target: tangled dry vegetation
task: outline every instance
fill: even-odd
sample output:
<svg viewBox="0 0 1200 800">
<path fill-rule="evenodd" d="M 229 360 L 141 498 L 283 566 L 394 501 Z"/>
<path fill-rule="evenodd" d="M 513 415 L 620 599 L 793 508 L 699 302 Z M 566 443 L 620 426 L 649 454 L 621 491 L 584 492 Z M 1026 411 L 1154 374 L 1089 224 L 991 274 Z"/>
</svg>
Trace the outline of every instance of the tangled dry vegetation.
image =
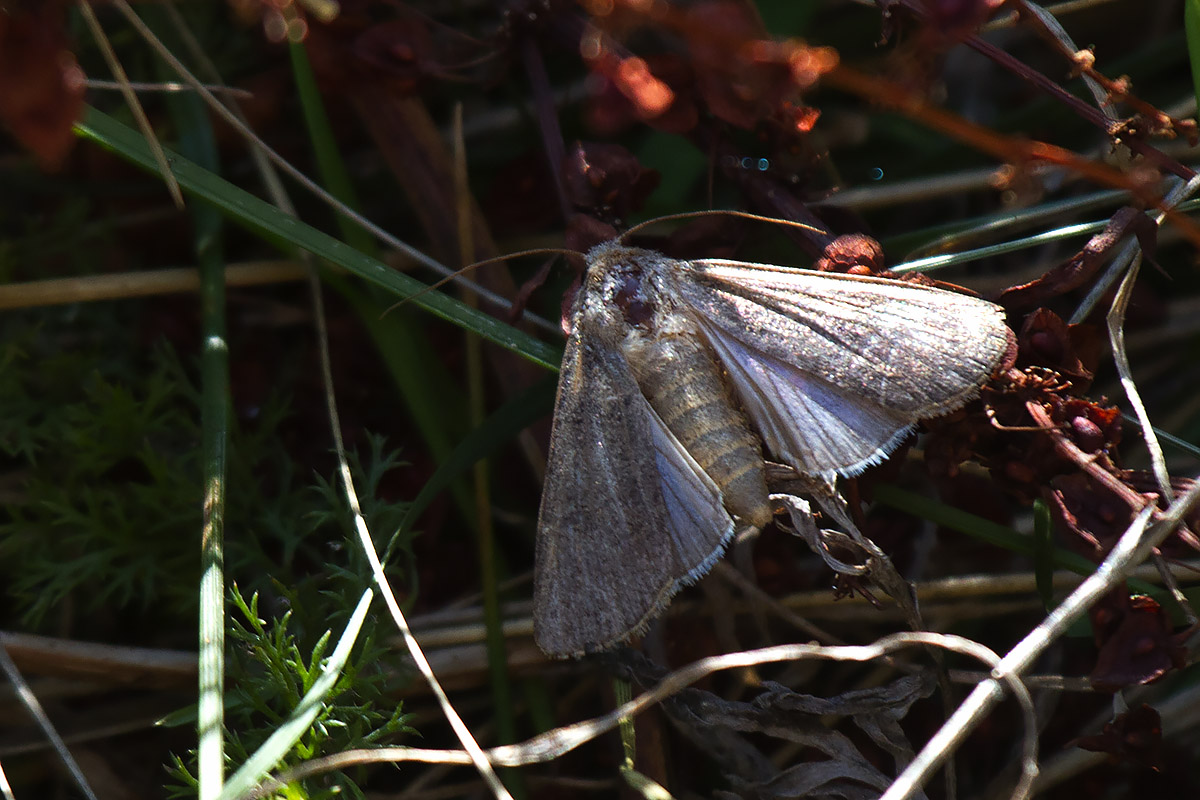
<svg viewBox="0 0 1200 800">
<path fill-rule="evenodd" d="M 1188 78 L 1198 3 L 878 0 L 874 3 L 725 0 L 514 0 L 502 3 L 235 0 L 219 5 L 56 2 L 0 7 L 0 117 L 8 130 L 1 205 L 0 575 L 6 588 L 0 641 L 48 714 L 39 726 L 12 689 L 0 701 L 0 765 L 17 796 L 330 796 L 593 796 L 806 798 L 1197 797 L 1195 552 L 1199 546 L 1197 358 L 1196 89 Z M 578 267 L 550 256 L 497 262 L 499 255 L 540 247 L 584 251 L 644 219 L 715 207 L 804 224 L 778 228 L 730 215 L 666 221 L 636 240 L 674 258 L 723 257 L 966 288 L 1003 306 L 1011 333 L 1006 355 L 971 404 L 920 426 L 887 461 L 828 490 L 780 467 L 770 479 L 814 503 L 730 547 L 730 555 L 629 646 L 577 660 L 547 660 L 533 644 L 529 604 L 537 512 L 564 309 Z M 469 285 L 422 292 L 440 266 L 479 263 Z M 392 591 L 385 611 L 367 542 L 379 551 Z M 120 63 L 125 94 L 100 85 Z M 142 84 L 167 80 L 185 88 L 165 95 Z"/>
</svg>

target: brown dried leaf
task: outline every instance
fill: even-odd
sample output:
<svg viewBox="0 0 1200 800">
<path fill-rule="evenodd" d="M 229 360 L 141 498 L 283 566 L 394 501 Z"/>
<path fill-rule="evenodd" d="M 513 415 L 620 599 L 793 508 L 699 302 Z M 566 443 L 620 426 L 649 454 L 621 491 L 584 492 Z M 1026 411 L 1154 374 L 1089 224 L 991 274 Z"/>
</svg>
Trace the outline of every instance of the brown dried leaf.
<svg viewBox="0 0 1200 800">
<path fill-rule="evenodd" d="M 1144 684 L 1159 679 L 1170 670 L 1185 665 L 1185 653 L 1173 636 L 1169 619 L 1159 604 L 1151 598 L 1143 595 L 1128 596 L 1122 587 L 1115 590 L 1090 611 L 1099 652 L 1096 664 L 1089 678 L 1094 688 L 1103 691 L 1116 691 L 1125 687 Z"/>
<path fill-rule="evenodd" d="M 1161 718 L 1156 710 L 1145 703 L 1126 711 L 1104 725 L 1101 734 L 1081 737 L 1069 743 L 1084 750 L 1107 753 L 1116 761 L 1129 761 L 1160 772 L 1163 766 Z"/>
<path fill-rule="evenodd" d="M 601 219 L 620 221 L 627 219 L 631 213 L 640 209 L 645 199 L 660 183 L 661 177 L 657 171 L 643 167 L 634 155 L 621 145 L 588 142 L 577 143 L 568 155 L 563 168 L 563 177 L 569 201 L 578 209 L 588 211 Z"/>
<path fill-rule="evenodd" d="M 1022 308 L 1045 304 L 1051 299 L 1087 284 L 1109 257 L 1113 248 L 1131 232 L 1136 235 L 1144 251 L 1151 257 L 1155 250 L 1157 227 L 1140 209 L 1126 207 L 1115 213 L 1103 231 L 1093 236 L 1082 249 L 1064 263 L 1051 269 L 1041 277 L 1023 285 L 1010 288 L 1001 295 L 1000 302 L 1006 306 Z"/>
<path fill-rule="evenodd" d="M 693 129 L 701 117 L 695 99 L 693 71 L 684 60 L 672 53 L 655 54 L 642 58 L 619 55 L 608 50 L 603 50 L 587 60 L 596 80 L 596 87 L 587 101 L 586 115 L 590 128 L 600 135 L 616 135 L 639 120 L 667 133 L 684 134 Z"/>
<path fill-rule="evenodd" d="M 1100 355 L 1100 336 L 1096 327 L 1086 324 L 1069 325 L 1050 309 L 1040 308 L 1026 318 L 1018 335 L 1019 357 L 1018 363 L 1052 369 L 1070 379 L 1076 391 L 1083 391 L 1091 384 Z"/>
<path fill-rule="evenodd" d="M 640 25 L 668 30 L 684 42 L 688 53 L 639 57 L 623 52 L 612 39 L 597 39 L 584 46 L 590 68 L 601 80 L 601 88 L 590 104 L 589 118 L 599 130 L 616 131 L 635 118 L 668 132 L 685 133 L 698 126 L 701 109 L 736 127 L 753 130 L 766 120 L 794 134 L 810 131 L 820 113 L 799 102 L 800 95 L 836 66 L 839 57 L 832 48 L 810 47 L 797 41 L 778 41 L 769 37 L 751 6 L 734 0 L 704 0 L 684 8 L 663 4 L 632 3 L 592 4 L 596 24 L 614 37 Z"/>
<path fill-rule="evenodd" d="M 63 3 L 46 1 L 5 6 L 0 11 L 0 119 L 45 170 L 57 170 L 69 154 L 75 140 L 72 127 L 82 114 L 84 97 L 84 75 L 67 43 Z"/>
<path fill-rule="evenodd" d="M 698 93 L 712 113 L 729 124 L 751 130 L 765 119 L 785 120 L 797 131 L 811 129 L 818 112 L 798 104 L 799 96 L 839 63 L 836 51 L 829 48 L 813 48 L 796 41 L 776 41 L 769 38 L 754 12 L 745 4 L 728 0 L 711 0 L 698 4 L 689 10 L 681 31 L 687 42 L 696 78 Z"/>
<path fill-rule="evenodd" d="M 1110 547 L 1128 527 L 1135 513 L 1122 498 L 1116 496 L 1105 487 L 1098 485 L 1084 474 L 1076 473 L 1058 476 L 1051 481 L 1051 488 L 1044 492 L 1054 520 L 1060 531 L 1070 534 L 1069 541 L 1083 540 L 1089 544 L 1084 554 L 1098 561 L 1102 559 Z"/>
<path fill-rule="evenodd" d="M 859 743 L 831 727 L 829 717 L 845 717 L 894 760 L 897 771 L 912 760 L 915 750 L 900 724 L 916 701 L 930 696 L 937 686 L 931 673 L 903 677 L 882 686 L 823 697 L 800 693 L 780 684 L 765 681 L 762 693 L 749 702 L 728 700 L 698 688 L 687 688 L 663 702 L 663 708 L 679 730 L 720 768 L 740 796 L 774 797 L 875 797 L 892 782 L 876 765 L 880 753 L 864 753 Z M 809 757 L 781 771 L 759 747 L 758 740 L 745 734 L 763 736 L 798 744 Z M 640 655 L 625 650 L 624 664 L 635 672 L 634 680 L 646 687 L 658 681 L 666 672 Z"/>
</svg>

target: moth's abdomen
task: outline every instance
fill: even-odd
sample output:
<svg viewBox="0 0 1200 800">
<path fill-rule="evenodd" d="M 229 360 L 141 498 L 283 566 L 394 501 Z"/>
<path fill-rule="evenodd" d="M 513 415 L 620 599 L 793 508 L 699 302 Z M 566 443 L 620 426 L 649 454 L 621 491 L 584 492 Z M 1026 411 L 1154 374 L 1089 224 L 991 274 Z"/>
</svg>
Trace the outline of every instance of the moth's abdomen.
<svg viewBox="0 0 1200 800">
<path fill-rule="evenodd" d="M 639 385 L 651 406 L 682 445 L 721 490 L 725 508 L 742 523 L 762 528 L 773 519 L 767 495 L 763 457 L 759 439 L 749 430 L 746 420 L 733 404 L 731 395 L 713 355 L 700 340 L 698 331 L 684 331 L 676 333 L 659 333 L 651 338 L 644 338 L 626 350 Z"/>
</svg>

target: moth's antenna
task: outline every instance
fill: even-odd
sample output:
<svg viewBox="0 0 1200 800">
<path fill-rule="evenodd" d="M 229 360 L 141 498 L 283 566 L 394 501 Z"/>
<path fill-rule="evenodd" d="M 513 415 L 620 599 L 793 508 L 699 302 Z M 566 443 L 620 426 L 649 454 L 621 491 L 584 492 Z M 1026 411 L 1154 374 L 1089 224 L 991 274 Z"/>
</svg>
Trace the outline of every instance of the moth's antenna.
<svg viewBox="0 0 1200 800">
<path fill-rule="evenodd" d="M 651 225 L 666 221 L 718 215 L 731 216 L 762 222 L 792 227 L 828 236 L 829 232 L 801 222 L 764 216 L 744 211 L 715 209 L 705 211 L 683 212 L 667 215 L 643 222 L 630 228 L 621 234 L 618 238 L 623 238 Z"/>
<path fill-rule="evenodd" d="M 526 256 L 547 255 L 581 256 L 577 251 L 561 248 L 536 248 L 502 255 L 478 261 L 463 267 L 449 274 L 419 291 L 399 301 L 383 311 L 385 315 L 409 302 L 437 289 L 470 270 L 493 263 Z"/>
</svg>

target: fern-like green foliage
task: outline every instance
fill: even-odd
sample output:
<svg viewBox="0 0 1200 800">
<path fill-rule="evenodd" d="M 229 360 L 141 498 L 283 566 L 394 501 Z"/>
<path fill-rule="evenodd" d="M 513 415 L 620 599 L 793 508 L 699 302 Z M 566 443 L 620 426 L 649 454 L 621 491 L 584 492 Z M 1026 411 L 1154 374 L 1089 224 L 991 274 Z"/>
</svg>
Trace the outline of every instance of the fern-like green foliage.
<svg viewBox="0 0 1200 800">
<path fill-rule="evenodd" d="M 230 595 L 237 612 L 229 632 L 233 645 L 228 671 L 226 719 L 228 756 L 235 766 L 248 758 L 293 711 L 321 673 L 323 659 L 335 630 L 326 629 L 314 638 L 306 632 L 303 620 L 312 616 L 311 600 L 326 606 L 326 601 L 310 591 L 286 591 L 281 585 L 281 598 L 291 609 L 270 621 L 261 617 L 257 593 L 247 601 L 235 586 Z M 406 673 L 386 666 L 397 662 L 375 643 L 375 620 L 368 619 L 349 663 L 325 701 L 322 712 L 278 768 L 349 749 L 376 746 L 414 732 L 401 706 L 389 696 L 409 679 Z M 350 776 L 333 772 L 289 787 L 288 798 L 364 797 Z M 186 758 L 176 756 L 170 770 L 173 779 L 172 796 L 193 797 L 195 789 L 193 753 Z"/>
<path fill-rule="evenodd" d="M 34 630 L 44 625 L 48 614 L 73 597 L 87 598 L 74 613 L 120 614 L 126 640 L 135 639 L 139 620 L 149 629 L 194 631 L 202 493 L 198 393 L 191 376 L 170 348 L 156 347 L 136 370 L 119 363 L 107 363 L 104 352 L 42 348 L 43 331 L 25 328 L 0 345 L 0 456 L 4 465 L 4 502 L 0 517 L 0 573 L 9 603 L 22 624 Z M 279 435 L 287 414 L 287 400 L 279 393 L 262 404 L 253 422 L 232 432 L 229 458 L 226 558 L 227 573 L 249 592 L 262 591 L 269 597 L 311 576 L 366 576 L 338 485 L 317 476 L 299 474 Z M 353 462 L 371 529 L 386 543 L 403 515 L 404 505 L 372 499 L 384 475 L 399 463 L 379 438 L 370 438 L 365 463 Z M 407 543 L 401 543 L 399 567 L 408 571 Z"/>
<path fill-rule="evenodd" d="M 0 583 L 5 586 L 6 626 L 44 627 L 50 620 L 93 638 L 149 646 L 195 647 L 202 493 L 198 391 L 193 373 L 167 346 L 141 351 L 121 345 L 119 358 L 99 343 L 111 341 L 89 324 L 77 347 L 62 347 L 71 331 L 16 324 L 9 318 L 0 337 Z M 298 467 L 284 444 L 289 402 L 281 389 L 230 433 L 225 568 L 232 586 L 227 661 L 228 753 L 234 767 L 266 739 L 318 676 L 332 632 L 341 632 L 370 577 L 339 482 Z M 316 722 L 290 753 L 286 764 L 349 748 L 368 747 L 410 731 L 394 694 L 410 678 L 376 641 L 373 619 L 367 620 L 347 666 Z M 381 546 L 393 538 L 407 505 L 378 498 L 385 477 L 400 464 L 381 437 L 369 437 L 362 457 L 351 453 L 351 467 L 368 521 Z M 362 795 L 347 775 L 312 780 L 289 796 Z M 170 772 L 178 795 L 194 795 L 192 754 L 176 755 Z M 391 569 L 402 579 L 413 575 L 408 538 L 393 546 Z M 195 724 L 195 709 L 176 714 L 178 724 Z M 108 315 L 107 330 L 117 337 L 129 335 Z"/>
<path fill-rule="evenodd" d="M 135 608 L 162 623 L 162 614 L 174 615 L 194 608 L 197 562 L 195 542 L 200 520 L 197 416 L 180 389 L 181 370 L 167 350 L 155 351 L 152 368 L 134 382 L 126 379 L 100 355 L 93 360 L 85 349 L 37 353 L 38 331 L 30 331 L 5 345 L 0 396 L 0 451 L 7 462 L 8 493 L 0 523 L 0 569 L 10 602 L 25 625 L 36 627 L 71 595 L 86 596 L 85 607 L 107 613 Z"/>
</svg>

